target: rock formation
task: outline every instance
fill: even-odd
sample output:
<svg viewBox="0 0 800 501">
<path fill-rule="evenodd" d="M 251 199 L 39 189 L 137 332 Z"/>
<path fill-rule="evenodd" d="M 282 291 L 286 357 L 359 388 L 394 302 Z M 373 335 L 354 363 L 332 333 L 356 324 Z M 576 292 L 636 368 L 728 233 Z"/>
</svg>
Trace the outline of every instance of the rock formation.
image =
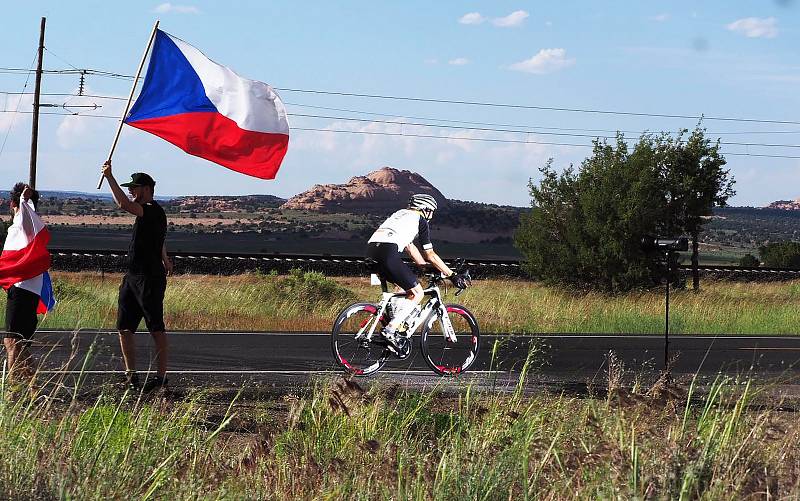
<svg viewBox="0 0 800 501">
<path fill-rule="evenodd" d="M 448 204 L 443 194 L 420 175 L 407 170 L 400 170 L 389 167 L 383 167 L 364 176 L 353 177 L 346 184 L 336 184 L 316 185 L 307 191 L 294 196 L 281 206 L 282 209 L 307 210 L 326 212 L 387 212 L 404 206 L 412 193 L 427 193 L 435 197 L 440 208 L 446 208 Z"/>
</svg>

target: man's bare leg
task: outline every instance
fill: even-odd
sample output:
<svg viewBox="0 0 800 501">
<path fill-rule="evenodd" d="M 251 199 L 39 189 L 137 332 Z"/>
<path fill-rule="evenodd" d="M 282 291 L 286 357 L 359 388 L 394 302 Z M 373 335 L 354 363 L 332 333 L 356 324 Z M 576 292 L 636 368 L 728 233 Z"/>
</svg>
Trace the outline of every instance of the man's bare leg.
<svg viewBox="0 0 800 501">
<path fill-rule="evenodd" d="M 7 355 L 7 367 L 9 377 L 13 378 L 20 377 L 28 378 L 32 377 L 31 356 L 24 341 L 20 339 L 11 337 L 5 337 L 4 344 Z"/>
<path fill-rule="evenodd" d="M 120 330 L 119 333 L 120 345 L 126 372 L 130 373 L 136 371 L 136 351 L 133 332 L 129 330 Z"/>
<path fill-rule="evenodd" d="M 163 331 L 150 332 L 156 347 L 157 373 L 160 377 L 164 377 L 167 371 L 168 349 L 168 345 L 166 333 Z"/>
</svg>

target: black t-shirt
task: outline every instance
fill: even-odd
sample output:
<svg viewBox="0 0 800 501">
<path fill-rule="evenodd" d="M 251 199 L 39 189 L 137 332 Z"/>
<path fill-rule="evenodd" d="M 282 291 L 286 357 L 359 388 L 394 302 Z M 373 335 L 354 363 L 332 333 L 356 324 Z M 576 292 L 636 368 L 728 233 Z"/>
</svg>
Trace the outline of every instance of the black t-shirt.
<svg viewBox="0 0 800 501">
<path fill-rule="evenodd" d="M 133 229 L 133 232 L 128 254 L 128 267 L 129 273 L 140 275 L 165 275 L 162 259 L 162 249 L 166 235 L 167 223 L 165 212 L 157 202 L 153 201 L 142 205 L 144 211 L 142 216 L 137 216 Z"/>
</svg>

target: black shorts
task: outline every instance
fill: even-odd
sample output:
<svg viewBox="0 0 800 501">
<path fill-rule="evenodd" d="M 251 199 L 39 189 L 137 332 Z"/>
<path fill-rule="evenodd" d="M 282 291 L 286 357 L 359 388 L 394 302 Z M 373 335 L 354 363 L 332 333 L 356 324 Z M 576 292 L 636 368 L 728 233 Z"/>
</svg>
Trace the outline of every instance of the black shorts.
<svg viewBox="0 0 800 501">
<path fill-rule="evenodd" d="M 165 331 L 165 326 L 163 318 L 163 302 L 166 285 L 166 275 L 145 275 L 125 274 L 119 290 L 117 325 L 118 330 L 136 331 L 143 317 L 149 332 Z"/>
<path fill-rule="evenodd" d="M 397 285 L 407 291 L 415 287 L 419 283 L 416 276 L 410 268 L 402 261 L 398 246 L 393 243 L 368 243 L 367 257 L 375 260 L 378 264 L 378 274 L 384 279 Z"/>
<path fill-rule="evenodd" d="M 40 296 L 28 290 L 15 286 L 8 288 L 7 296 L 5 331 L 9 333 L 17 334 L 25 339 L 30 339 L 35 332 L 38 323 L 37 312 Z"/>
</svg>

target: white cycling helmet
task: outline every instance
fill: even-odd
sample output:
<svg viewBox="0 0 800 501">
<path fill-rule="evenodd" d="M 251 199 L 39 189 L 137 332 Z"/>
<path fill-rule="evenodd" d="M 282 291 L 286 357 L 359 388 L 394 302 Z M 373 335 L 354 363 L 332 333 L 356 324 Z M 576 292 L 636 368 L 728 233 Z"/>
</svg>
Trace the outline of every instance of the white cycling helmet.
<svg viewBox="0 0 800 501">
<path fill-rule="evenodd" d="M 410 198 L 408 205 L 409 209 L 415 209 L 423 211 L 427 211 L 434 212 L 437 208 L 437 203 L 434 197 L 428 194 L 413 194 Z"/>
</svg>

